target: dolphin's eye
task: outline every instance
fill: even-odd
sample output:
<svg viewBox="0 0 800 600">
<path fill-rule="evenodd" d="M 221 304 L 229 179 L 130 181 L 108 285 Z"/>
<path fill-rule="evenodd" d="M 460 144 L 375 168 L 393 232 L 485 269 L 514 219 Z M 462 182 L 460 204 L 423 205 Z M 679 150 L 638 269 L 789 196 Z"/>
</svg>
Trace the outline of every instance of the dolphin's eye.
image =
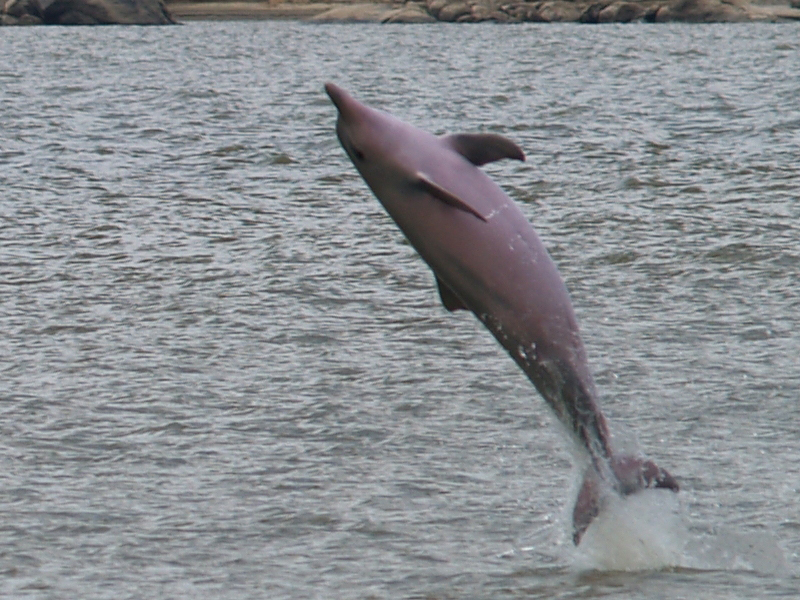
<svg viewBox="0 0 800 600">
<path fill-rule="evenodd" d="M 351 150 L 355 158 L 360 161 L 364 161 L 365 159 L 365 155 L 359 149 L 354 146 L 351 146 Z"/>
</svg>

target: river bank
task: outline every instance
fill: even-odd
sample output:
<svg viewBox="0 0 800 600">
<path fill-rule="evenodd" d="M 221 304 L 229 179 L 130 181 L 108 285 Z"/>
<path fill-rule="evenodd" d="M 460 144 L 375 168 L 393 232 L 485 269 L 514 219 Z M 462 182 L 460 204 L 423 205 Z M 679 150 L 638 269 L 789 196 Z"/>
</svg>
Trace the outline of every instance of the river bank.
<svg viewBox="0 0 800 600">
<path fill-rule="evenodd" d="M 424 23 L 441 21 L 462 23 L 489 22 L 503 23 L 536 22 L 624 23 L 640 21 L 657 23 L 666 22 L 734 22 L 800 20 L 800 0 L 789 0 L 792 4 L 741 0 L 402 0 L 391 0 L 380 2 L 340 1 L 222 0 L 205 1 L 123 0 L 0 0 L 0 25 L 92 25 L 115 24 L 160 25 L 193 20 L 293 19 L 326 22 Z"/>
<path fill-rule="evenodd" d="M 732 22 L 800 20 L 800 0 L 794 0 L 793 4 L 750 2 L 738 0 L 640 0 L 636 1 L 594 0 L 548 0 L 529 2 L 513 0 L 435 0 L 396 2 L 354 2 L 242 1 L 238 0 L 194 1 L 179 0 L 167 3 L 168 10 L 179 21 L 241 19 L 288 19 L 324 22 L 388 22 L 416 23 L 441 21 L 462 23 L 487 21 L 500 22 L 572 22 L 595 23 L 643 21 L 654 22 Z"/>
</svg>

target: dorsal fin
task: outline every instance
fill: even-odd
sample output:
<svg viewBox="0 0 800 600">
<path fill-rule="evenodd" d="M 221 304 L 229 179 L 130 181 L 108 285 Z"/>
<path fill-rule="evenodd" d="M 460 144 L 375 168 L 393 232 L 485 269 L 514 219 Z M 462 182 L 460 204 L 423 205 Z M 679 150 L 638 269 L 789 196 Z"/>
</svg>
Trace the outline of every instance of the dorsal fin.
<svg viewBox="0 0 800 600">
<path fill-rule="evenodd" d="M 482 215 L 474 208 L 454 194 L 437 184 L 425 173 L 419 172 L 416 175 L 421 186 L 431 195 L 445 203 L 455 208 L 472 214 L 481 220 L 486 222 L 486 218 Z"/>
<path fill-rule="evenodd" d="M 442 136 L 442 141 L 475 165 L 480 166 L 495 161 L 508 158 L 524 161 L 525 156 L 522 150 L 511 140 L 498 134 L 487 133 L 481 134 L 474 134 L 462 133 Z"/>
<path fill-rule="evenodd" d="M 448 311 L 453 312 L 457 310 L 469 310 L 464 304 L 456 295 L 449 286 L 442 282 L 440 278 L 436 275 L 436 280 L 439 293 L 442 302 L 444 306 Z"/>
</svg>

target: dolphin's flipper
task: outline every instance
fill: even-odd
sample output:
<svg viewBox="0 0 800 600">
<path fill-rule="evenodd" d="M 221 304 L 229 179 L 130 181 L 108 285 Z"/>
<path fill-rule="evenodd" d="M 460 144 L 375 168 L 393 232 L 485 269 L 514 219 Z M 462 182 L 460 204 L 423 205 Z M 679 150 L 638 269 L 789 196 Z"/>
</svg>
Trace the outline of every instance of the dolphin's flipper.
<svg viewBox="0 0 800 600">
<path fill-rule="evenodd" d="M 444 306 L 448 311 L 453 312 L 457 310 L 469 310 L 453 291 L 450 287 L 445 284 L 437 275 L 436 280 L 441 300 Z"/>
<path fill-rule="evenodd" d="M 498 134 L 463 134 L 442 135 L 442 141 L 473 164 L 479 166 L 495 161 L 508 158 L 524 161 L 525 157 L 524 153 L 513 141 Z"/>
<path fill-rule="evenodd" d="M 427 175 L 421 172 L 417 172 L 416 178 L 425 191 L 445 203 L 455 208 L 472 214 L 481 220 L 486 222 L 486 218 L 475 209 L 457 196 L 437 184 Z"/>
</svg>

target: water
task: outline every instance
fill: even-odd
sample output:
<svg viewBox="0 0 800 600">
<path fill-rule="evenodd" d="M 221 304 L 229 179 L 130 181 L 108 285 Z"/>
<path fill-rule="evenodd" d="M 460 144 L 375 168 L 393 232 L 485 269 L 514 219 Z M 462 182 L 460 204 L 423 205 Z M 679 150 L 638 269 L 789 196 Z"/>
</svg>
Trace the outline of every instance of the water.
<svg viewBox="0 0 800 600">
<path fill-rule="evenodd" d="M 0 183 L 0 588 L 6 597 L 59 598 L 511 598 L 713 598 L 796 597 L 798 593 L 800 452 L 799 221 L 800 86 L 797 26 L 349 26 L 226 22 L 170 28 L 4 28 L 0 33 Z M 495 131 L 513 137 L 527 153 L 528 162 L 487 166 L 535 224 L 570 287 L 604 406 L 615 430 L 630 437 L 682 481 L 679 501 L 657 497 L 607 514 L 612 532 L 637 521 L 630 542 L 596 528 L 581 555 L 570 547 L 568 517 L 578 482 L 566 444 L 539 396 L 473 317 L 442 310 L 429 273 L 371 196 L 334 138 L 335 110 L 321 90 L 325 80 L 336 81 L 363 99 L 431 131 Z M 638 538 L 677 559 L 648 565 L 633 549 Z"/>
</svg>

